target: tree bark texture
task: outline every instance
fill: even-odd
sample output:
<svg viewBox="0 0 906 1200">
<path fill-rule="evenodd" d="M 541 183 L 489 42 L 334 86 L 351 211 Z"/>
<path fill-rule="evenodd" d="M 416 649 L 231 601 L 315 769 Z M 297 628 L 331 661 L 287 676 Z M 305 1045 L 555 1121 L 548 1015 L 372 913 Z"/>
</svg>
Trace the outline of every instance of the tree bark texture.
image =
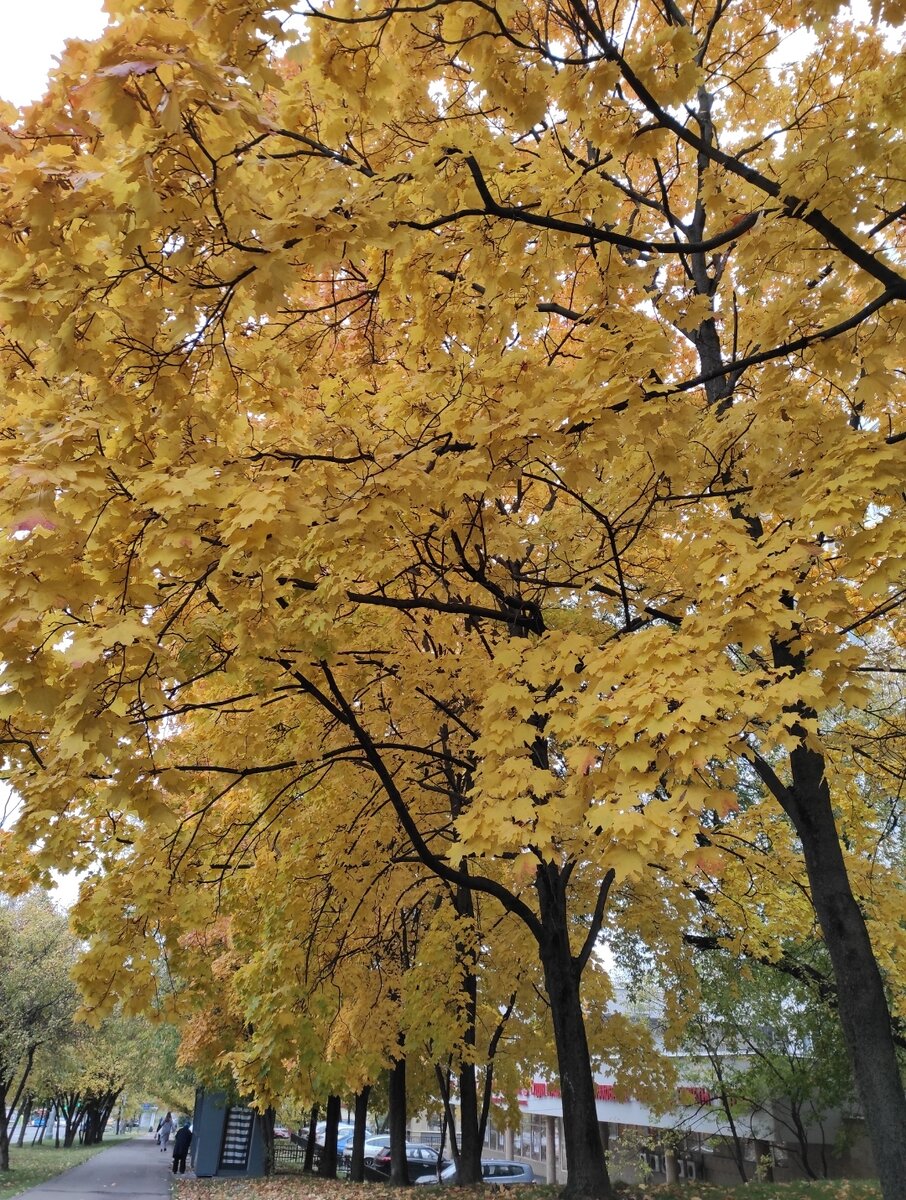
<svg viewBox="0 0 906 1200">
<path fill-rule="evenodd" d="M 611 1200 L 613 1193 L 603 1154 L 588 1044 L 580 996 L 580 968 L 571 954 L 564 883 L 558 870 L 552 863 L 538 869 L 536 880 L 541 928 L 539 950 L 552 1017 L 560 1080 L 567 1178 L 562 1195 L 567 1198 L 589 1197 L 593 1200 Z"/>
<path fill-rule="evenodd" d="M 906 1200 L 906 1099 L 891 1032 L 891 1019 L 882 977 L 871 945 L 864 917 L 852 891 L 836 825 L 822 755 L 802 744 L 789 755 L 793 786 L 782 801 L 800 839 L 816 914 L 824 936 L 837 985 L 838 1011 L 868 1129 L 884 1200 Z"/>
<path fill-rule="evenodd" d="M 460 1147 L 458 1183 L 464 1187 L 482 1183 L 481 1164 L 482 1141 L 480 1135 L 479 1110 L 477 1095 L 477 1083 L 474 1063 L 462 1063 L 459 1075 L 460 1123 Z"/>
<path fill-rule="evenodd" d="M 310 1116 L 308 1134 L 303 1165 L 303 1171 L 307 1173 L 312 1173 L 314 1166 L 314 1157 L 316 1141 L 317 1127 L 319 1116 L 319 1106 L 316 1102 L 312 1107 Z"/>
<path fill-rule="evenodd" d="M 321 1177 L 335 1179 L 337 1174 L 337 1137 L 339 1121 L 341 1113 L 341 1100 L 339 1096 L 332 1095 L 328 1097 L 325 1118 L 325 1128 L 318 1172 Z"/>
<path fill-rule="evenodd" d="M 0 1170 L 9 1171 L 9 1139 L 7 1126 L 8 1114 L 6 1101 L 7 1097 L 6 1087 L 0 1086 Z"/>
<path fill-rule="evenodd" d="M 349 1178 L 351 1182 L 364 1182 L 364 1146 L 367 1130 L 368 1107 L 371 1089 L 371 1085 L 365 1085 L 356 1095 L 355 1099 L 354 1122 Z"/>
<path fill-rule="evenodd" d="M 391 1159 L 389 1183 L 393 1186 L 407 1186 L 409 1182 L 406 1152 L 407 1101 L 406 1092 L 406 1059 L 400 1056 L 391 1069 L 389 1083 L 389 1127 Z"/>
</svg>

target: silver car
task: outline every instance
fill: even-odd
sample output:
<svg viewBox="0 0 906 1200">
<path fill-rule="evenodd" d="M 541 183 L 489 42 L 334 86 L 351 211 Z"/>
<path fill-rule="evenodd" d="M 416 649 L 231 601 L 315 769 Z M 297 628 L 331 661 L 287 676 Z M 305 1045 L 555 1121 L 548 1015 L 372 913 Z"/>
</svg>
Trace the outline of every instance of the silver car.
<svg viewBox="0 0 906 1200">
<path fill-rule="evenodd" d="M 531 1184 L 537 1180 L 531 1165 L 507 1160 L 487 1160 L 482 1162 L 482 1174 L 483 1182 L 495 1186 L 510 1186 Z M 435 1174 L 421 1176 L 414 1181 L 420 1185 L 440 1184 L 455 1185 L 459 1183 L 455 1164 L 451 1164 L 441 1172 L 439 1177 Z"/>
</svg>

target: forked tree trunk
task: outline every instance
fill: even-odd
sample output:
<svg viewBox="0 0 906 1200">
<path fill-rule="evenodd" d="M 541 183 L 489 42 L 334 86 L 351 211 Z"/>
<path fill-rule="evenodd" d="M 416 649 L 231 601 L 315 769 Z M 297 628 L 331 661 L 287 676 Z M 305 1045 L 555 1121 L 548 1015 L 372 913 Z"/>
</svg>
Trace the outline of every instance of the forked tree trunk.
<svg viewBox="0 0 906 1200">
<path fill-rule="evenodd" d="M 464 966 L 463 990 L 465 997 L 465 1056 L 472 1055 L 474 1060 L 461 1062 L 459 1073 L 459 1131 L 460 1135 L 458 1181 L 463 1187 L 482 1183 L 481 1162 L 482 1142 L 474 1056 L 476 1041 L 477 1001 L 477 978 L 474 970 L 470 969 L 466 948 L 460 944 L 457 948 L 459 960 Z M 459 889 L 457 908 L 460 912 L 470 917 L 474 916 L 473 898 L 467 888 Z"/>
<path fill-rule="evenodd" d="M 567 1174 L 563 1197 L 611 1200 L 613 1193 L 604 1158 L 598 1122 L 594 1083 L 580 993 L 580 970 L 571 953 L 564 884 L 557 868 L 551 865 L 538 868 L 536 881 L 541 929 L 539 951 L 551 1013 L 559 1069 Z"/>
<path fill-rule="evenodd" d="M 92 1100 L 86 1105 L 81 1130 L 80 1140 L 84 1145 L 89 1146 L 95 1144 L 99 1139 L 100 1109 L 98 1100 Z"/>
<path fill-rule="evenodd" d="M 449 1134 L 452 1159 L 458 1174 L 459 1166 L 459 1150 L 454 1115 L 450 1101 L 450 1085 L 451 1075 L 448 1067 L 445 1071 L 439 1064 L 435 1064 L 435 1071 L 443 1104 L 443 1111 L 440 1140 L 436 1170 L 439 1175 L 448 1135 Z"/>
<path fill-rule="evenodd" d="M 55 1112 L 49 1099 L 45 1099 L 43 1102 L 45 1117 L 43 1124 L 37 1128 L 32 1144 L 42 1145 L 52 1116 Z"/>
<path fill-rule="evenodd" d="M 808 1131 L 802 1120 L 799 1105 L 791 1102 L 790 1109 L 790 1115 L 798 1148 L 796 1155 L 799 1159 L 804 1173 L 808 1179 L 814 1180 L 819 1177 L 811 1164 L 809 1152 L 809 1138 Z"/>
</svg>

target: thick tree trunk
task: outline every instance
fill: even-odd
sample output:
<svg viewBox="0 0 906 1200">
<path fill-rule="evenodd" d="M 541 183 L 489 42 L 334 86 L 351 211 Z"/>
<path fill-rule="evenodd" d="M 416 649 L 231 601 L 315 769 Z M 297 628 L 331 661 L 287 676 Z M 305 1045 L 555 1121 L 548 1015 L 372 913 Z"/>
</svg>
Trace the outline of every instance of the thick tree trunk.
<svg viewBox="0 0 906 1200">
<path fill-rule="evenodd" d="M 390 1073 L 389 1088 L 389 1123 L 391 1166 L 389 1183 L 393 1186 L 407 1186 L 409 1182 L 406 1152 L 407 1101 L 406 1092 L 406 1059 L 402 1057 L 394 1063 Z"/>
<path fill-rule="evenodd" d="M 823 757 L 805 744 L 805 725 L 795 732 L 804 739 L 791 754 L 792 789 L 785 789 L 767 762 L 755 765 L 792 821 L 801 841 L 815 909 L 831 958 L 838 994 L 839 1014 L 867 1124 L 884 1200 L 906 1200 L 906 1099 L 897 1064 L 886 997 L 861 910 L 853 896 L 833 816 Z M 731 402 L 736 379 L 730 371 L 717 375 L 726 366 L 716 322 L 709 316 L 692 335 L 702 372 L 716 376 L 704 384 L 708 400 L 719 413 Z M 699 296 L 714 296 L 717 280 L 713 261 L 701 253 L 690 254 L 690 270 Z M 774 666 L 800 673 L 809 669 L 805 654 L 779 639 L 772 644 Z M 712 96 L 701 89 L 696 116 L 702 141 L 713 146 Z M 740 502 L 731 504 L 731 513 L 743 522 L 753 540 L 762 538 L 764 530 L 760 515 Z M 689 228 L 691 237 L 700 241 L 706 234 L 707 210 L 700 195 Z M 803 704 L 791 710 L 811 722 L 817 715 Z M 704 181 L 708 166 L 707 156 L 699 152 L 699 178 Z M 721 471 L 724 482 L 732 482 L 732 455 Z M 790 593 L 784 602 L 794 611 L 795 597 Z"/>
<path fill-rule="evenodd" d="M 758 771 L 788 814 L 800 838 L 815 909 L 831 958 L 838 994 L 839 1014 L 867 1124 L 884 1200 L 906 1200 L 906 1100 L 897 1064 L 886 997 L 861 910 L 853 896 L 833 816 L 823 756 L 806 746 L 805 725 L 796 731 L 804 739 L 791 754 L 792 789 L 786 789 L 763 760 Z M 725 364 L 716 323 L 709 317 L 693 335 L 703 373 L 721 372 Z M 712 264 L 704 254 L 690 255 L 691 271 L 699 296 L 712 296 L 717 286 Z M 772 645 L 774 666 L 801 674 L 809 667 L 805 655 L 778 638 Z M 727 372 L 705 383 L 708 400 L 720 412 L 731 400 L 736 379 Z M 731 505 L 731 513 L 743 522 L 753 540 L 761 538 L 764 531 L 760 515 L 740 503 Z M 711 96 L 701 90 L 697 117 L 702 139 L 712 144 Z M 690 236 L 700 240 L 705 234 L 707 213 L 700 198 L 690 225 Z M 814 720 L 817 715 L 803 704 L 793 709 L 804 720 Z M 732 458 L 721 473 L 726 483 L 732 480 Z M 705 179 L 706 159 L 700 154 L 700 178 Z M 784 602 L 794 611 L 795 597 L 790 593 Z"/>
<path fill-rule="evenodd" d="M 461 1062 L 459 1071 L 460 1151 L 458 1181 L 461 1186 L 477 1185 L 482 1182 L 481 1163 L 482 1141 L 475 1066 L 474 1061 Z M 466 1024 L 464 1040 L 467 1054 L 474 1055 L 476 1040 L 477 1002 L 477 979 L 474 971 L 466 969 L 464 983 L 466 1002 Z M 465 892 L 467 911 L 471 914 L 473 908 L 471 894 Z M 465 962 L 464 951 L 459 957 Z"/>
<path fill-rule="evenodd" d="M 338 1127 L 341 1114 L 341 1100 L 339 1096 L 332 1095 L 328 1097 L 325 1118 L 325 1129 L 318 1171 L 319 1175 L 325 1178 L 335 1179 L 337 1175 L 337 1139 Z"/>
<path fill-rule="evenodd" d="M 267 1177 L 273 1176 L 275 1169 L 275 1143 L 274 1132 L 276 1116 L 275 1108 L 267 1107 L 262 1115 L 261 1124 L 265 1150 L 264 1172 Z"/>
<path fill-rule="evenodd" d="M 481 1162 L 483 1131 L 481 1127 L 476 1078 L 475 1061 L 478 983 L 472 951 L 457 937 L 457 959 L 463 971 L 463 1002 L 465 1007 L 464 1060 L 459 1065 L 459 1154 L 457 1160 L 458 1183 L 462 1186 L 470 1186 L 482 1183 Z M 455 904 L 457 912 L 471 922 L 475 915 L 474 897 L 469 887 L 461 886 L 456 891 Z M 462 868 L 468 872 L 468 863 Z"/>
<path fill-rule="evenodd" d="M 833 813 L 822 755 L 802 745 L 790 754 L 792 787 L 781 800 L 800 837 L 815 910 L 831 958 L 837 989 L 839 1015 L 867 1125 L 884 1200 L 906 1200 L 906 1099 L 891 1032 L 891 1017 L 880 972 L 876 962 L 863 915 L 852 892 Z"/>
<path fill-rule="evenodd" d="M 80 1104 L 67 1105 L 65 1116 L 65 1127 L 63 1144 L 65 1148 L 70 1148 L 74 1142 L 83 1110 Z"/>
<path fill-rule="evenodd" d="M 464 1187 L 482 1183 L 481 1164 L 482 1142 L 480 1134 L 480 1128 L 475 1065 L 471 1063 L 463 1063 L 459 1075 L 460 1127 L 460 1150 L 458 1183 Z"/>
<path fill-rule="evenodd" d="M 86 1108 L 84 1119 L 82 1125 L 82 1143 L 87 1146 L 96 1144 L 99 1140 L 101 1113 L 99 1100 L 93 1100 Z"/>
<path fill-rule="evenodd" d="M 364 1182 L 364 1144 L 366 1139 L 368 1110 L 371 1089 L 371 1085 L 365 1085 L 355 1097 L 354 1131 L 352 1145 L 352 1151 L 349 1178 L 351 1182 Z"/>
<path fill-rule="evenodd" d="M 580 997 L 580 967 L 573 958 L 570 947 L 564 884 L 559 871 L 552 863 L 538 869 L 536 880 L 541 928 L 539 949 L 550 1007 L 559 1069 L 567 1174 L 563 1197 L 611 1200 L 613 1193 L 602 1150 L 590 1057 Z"/>
<path fill-rule="evenodd" d="M 93 1101 L 88 1111 L 85 1129 L 85 1144 L 90 1145 L 101 1144 L 106 1127 L 119 1093 L 115 1091 L 108 1091 Z"/>
</svg>

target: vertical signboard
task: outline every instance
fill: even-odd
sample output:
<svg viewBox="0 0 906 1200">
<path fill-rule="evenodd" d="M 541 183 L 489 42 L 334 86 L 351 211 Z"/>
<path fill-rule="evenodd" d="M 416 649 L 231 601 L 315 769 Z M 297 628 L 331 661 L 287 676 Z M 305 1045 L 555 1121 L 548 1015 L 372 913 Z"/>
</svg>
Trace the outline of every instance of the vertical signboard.
<svg viewBox="0 0 906 1200">
<path fill-rule="evenodd" d="M 245 1171 L 248 1167 L 253 1125 L 253 1110 L 246 1108 L 231 1107 L 227 1111 L 219 1163 L 219 1170 L 234 1171 Z"/>
</svg>

